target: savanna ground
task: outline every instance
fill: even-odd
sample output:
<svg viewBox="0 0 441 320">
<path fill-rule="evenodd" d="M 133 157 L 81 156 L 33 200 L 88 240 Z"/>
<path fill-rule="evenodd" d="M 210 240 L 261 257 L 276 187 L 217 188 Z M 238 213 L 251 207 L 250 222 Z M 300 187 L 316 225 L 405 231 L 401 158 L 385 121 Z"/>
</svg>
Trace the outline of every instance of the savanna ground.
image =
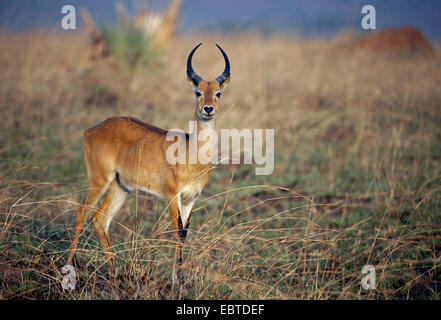
<svg viewBox="0 0 441 320">
<path fill-rule="evenodd" d="M 233 80 L 221 100 L 218 128 L 275 128 L 275 170 L 270 176 L 256 176 L 252 165 L 219 166 L 212 171 L 211 179 L 195 207 L 184 251 L 185 299 L 439 299 L 441 287 L 440 257 L 441 247 L 441 58 L 438 47 L 434 57 L 410 57 L 360 51 L 339 40 L 305 40 L 275 36 L 267 38 L 255 36 L 177 38 L 164 51 L 152 53 L 147 64 L 130 67 L 111 57 L 86 70 L 78 70 L 78 64 L 87 43 L 84 36 L 37 32 L 15 35 L 3 33 L 0 37 L 0 299 L 153 299 L 176 298 L 170 287 L 174 244 L 165 203 L 132 195 L 109 228 L 117 256 L 119 273 L 115 276 L 108 274 L 92 225 L 88 223 L 79 243 L 77 291 L 62 291 L 60 268 L 65 264 L 73 232 L 74 215 L 86 192 L 86 171 L 83 160 L 82 131 L 112 116 L 129 115 L 160 127 L 188 129 L 188 120 L 193 119 L 194 97 L 186 80 L 185 63 L 190 49 L 201 40 L 206 41 L 194 57 L 194 69 L 208 80 L 223 71 L 223 58 L 213 44 L 219 42 L 230 56 Z M 376 290 L 363 290 L 360 284 L 362 267 L 367 264 L 376 266 L 377 284 Z"/>
</svg>

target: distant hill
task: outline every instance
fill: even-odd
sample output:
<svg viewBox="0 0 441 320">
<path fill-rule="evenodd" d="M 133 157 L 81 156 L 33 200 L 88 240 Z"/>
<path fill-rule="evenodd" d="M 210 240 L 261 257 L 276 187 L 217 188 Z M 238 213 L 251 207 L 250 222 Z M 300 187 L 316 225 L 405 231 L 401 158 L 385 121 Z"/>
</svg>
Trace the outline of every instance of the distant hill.
<svg viewBox="0 0 441 320">
<path fill-rule="evenodd" d="M 266 33 L 277 32 L 294 32 L 298 34 L 307 36 L 311 35 L 330 36 L 346 29 L 362 32 L 360 25 L 361 17 L 361 7 L 366 4 L 371 4 L 375 6 L 377 11 L 377 28 L 396 27 L 406 24 L 414 26 L 423 31 L 426 36 L 431 39 L 441 39 L 441 1 L 437 0 L 283 0 L 270 1 L 266 0 L 225 0 L 221 1 L 205 0 L 183 0 L 178 31 L 182 34 L 217 31 L 226 32 L 236 32 L 254 30 Z M 117 1 L 111 0 L 73 0 L 69 1 L 49 0 L 1 0 L 0 5 L 0 24 L 14 30 L 22 30 L 59 25 L 61 18 L 61 7 L 65 4 L 71 4 L 77 7 L 87 6 L 97 23 L 104 24 L 116 21 L 114 6 Z M 170 1 L 152 0 L 148 1 L 136 0 L 121 0 L 129 11 L 135 11 L 137 5 L 141 3 L 147 3 L 148 7 L 157 9 L 166 7 Z M 83 23 L 78 16 L 78 25 L 80 29 Z"/>
</svg>

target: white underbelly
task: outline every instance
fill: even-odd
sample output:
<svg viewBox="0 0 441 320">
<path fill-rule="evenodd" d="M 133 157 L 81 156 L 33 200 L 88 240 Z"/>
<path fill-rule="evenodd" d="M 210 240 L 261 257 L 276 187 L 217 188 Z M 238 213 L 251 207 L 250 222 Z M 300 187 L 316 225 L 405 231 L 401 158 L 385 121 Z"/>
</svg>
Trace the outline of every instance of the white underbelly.
<svg viewBox="0 0 441 320">
<path fill-rule="evenodd" d="M 156 197 L 160 199 L 165 199 L 163 195 L 159 192 L 149 187 L 139 186 L 141 185 L 135 185 L 128 183 L 125 182 L 123 178 L 119 175 L 117 175 L 117 179 L 120 186 L 123 190 L 129 193 L 136 192 L 141 195 L 147 196 L 150 195 Z"/>
</svg>

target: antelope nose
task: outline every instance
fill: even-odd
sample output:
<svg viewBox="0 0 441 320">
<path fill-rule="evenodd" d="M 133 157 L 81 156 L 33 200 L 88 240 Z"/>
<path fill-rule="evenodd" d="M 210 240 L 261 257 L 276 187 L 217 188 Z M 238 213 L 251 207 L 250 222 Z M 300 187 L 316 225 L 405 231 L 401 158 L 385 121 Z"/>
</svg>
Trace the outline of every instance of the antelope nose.
<svg viewBox="0 0 441 320">
<path fill-rule="evenodd" d="M 204 111 L 208 114 L 206 115 L 210 115 L 210 114 L 214 109 L 214 107 L 210 106 L 204 106 L 203 110 L 204 108 Z"/>
</svg>

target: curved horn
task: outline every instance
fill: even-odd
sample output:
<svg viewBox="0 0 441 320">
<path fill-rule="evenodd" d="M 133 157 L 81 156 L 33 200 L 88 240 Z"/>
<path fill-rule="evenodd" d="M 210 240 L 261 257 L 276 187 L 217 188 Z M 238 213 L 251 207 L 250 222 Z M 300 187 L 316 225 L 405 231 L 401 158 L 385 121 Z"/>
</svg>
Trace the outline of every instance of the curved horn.
<svg viewBox="0 0 441 320">
<path fill-rule="evenodd" d="M 225 68 L 222 74 L 216 78 L 216 82 L 217 80 L 220 86 L 230 75 L 230 65 L 228 57 L 222 48 L 217 44 L 215 45 L 218 47 L 222 54 L 225 60 Z"/>
<path fill-rule="evenodd" d="M 199 43 L 198 45 L 194 47 L 192 51 L 190 53 L 187 60 L 187 74 L 194 84 L 197 86 L 200 80 L 202 80 L 202 78 L 193 70 L 192 63 L 192 58 L 194 53 L 202 43 Z"/>
</svg>

